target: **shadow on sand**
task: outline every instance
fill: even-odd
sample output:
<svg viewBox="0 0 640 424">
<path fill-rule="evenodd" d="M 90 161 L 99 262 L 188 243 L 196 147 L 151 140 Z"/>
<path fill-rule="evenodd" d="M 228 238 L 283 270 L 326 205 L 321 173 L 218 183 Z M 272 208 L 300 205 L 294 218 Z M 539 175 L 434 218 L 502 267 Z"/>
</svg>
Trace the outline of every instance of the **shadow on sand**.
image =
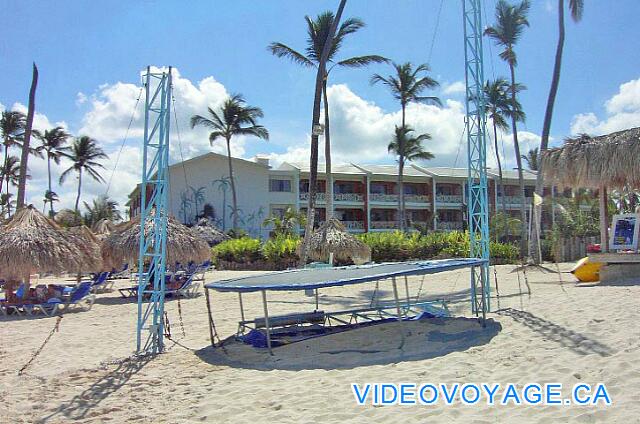
<svg viewBox="0 0 640 424">
<path fill-rule="evenodd" d="M 488 344 L 502 329 L 501 323 L 488 318 L 485 328 L 475 318 L 433 318 L 413 321 L 404 321 L 405 340 L 403 344 L 401 336 L 403 330 L 397 321 L 383 323 L 305 340 L 275 348 L 271 357 L 266 349 L 256 348 L 238 341 L 231 337 L 224 341 L 225 349 L 208 347 L 199 350 L 195 353 L 204 361 L 213 365 L 222 365 L 240 368 L 262 370 L 349 369 L 364 366 L 390 364 L 407 361 L 415 361 L 434 358 Z"/>
<path fill-rule="evenodd" d="M 137 357 L 130 357 L 118 363 L 117 367 L 100 378 L 82 392 L 75 396 L 67 402 L 63 403 L 53 412 L 37 421 L 38 423 L 57 422 L 83 421 L 88 418 L 87 414 L 93 411 L 102 401 L 121 388 L 136 374 L 155 357 L 151 355 Z"/>
</svg>

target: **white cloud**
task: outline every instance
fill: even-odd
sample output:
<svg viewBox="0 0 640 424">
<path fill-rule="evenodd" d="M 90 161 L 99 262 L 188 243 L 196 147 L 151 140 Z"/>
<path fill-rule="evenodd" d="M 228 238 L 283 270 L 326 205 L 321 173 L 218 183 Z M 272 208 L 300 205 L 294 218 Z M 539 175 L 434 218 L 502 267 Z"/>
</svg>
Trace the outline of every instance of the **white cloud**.
<svg viewBox="0 0 640 424">
<path fill-rule="evenodd" d="M 78 92 L 76 96 L 76 105 L 79 106 L 83 104 L 88 100 L 87 96 L 83 93 L 82 92 Z"/>
<path fill-rule="evenodd" d="M 464 94 L 466 90 L 466 86 L 464 82 L 465 81 L 455 81 L 457 82 L 449 83 L 445 83 L 442 87 L 442 93 L 446 95 L 453 95 Z"/>
<path fill-rule="evenodd" d="M 600 120 L 597 115 L 593 113 L 583 113 L 574 116 L 571 125 L 571 134 L 586 133 L 592 135 L 601 135 L 629 128 L 640 126 L 640 78 L 619 85 L 619 92 L 605 102 L 606 117 Z"/>
</svg>

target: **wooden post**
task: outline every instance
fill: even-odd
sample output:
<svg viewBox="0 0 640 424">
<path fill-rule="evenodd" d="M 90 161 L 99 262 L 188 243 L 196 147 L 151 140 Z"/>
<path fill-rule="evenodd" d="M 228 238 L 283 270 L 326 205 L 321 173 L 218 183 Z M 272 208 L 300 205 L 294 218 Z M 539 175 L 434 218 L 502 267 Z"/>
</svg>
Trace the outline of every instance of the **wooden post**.
<svg viewBox="0 0 640 424">
<path fill-rule="evenodd" d="M 604 253 L 608 252 L 608 248 L 609 236 L 608 229 L 609 223 L 607 207 L 607 193 L 606 186 L 601 185 L 599 189 L 599 208 L 600 230 L 600 239 L 601 252 Z"/>
</svg>

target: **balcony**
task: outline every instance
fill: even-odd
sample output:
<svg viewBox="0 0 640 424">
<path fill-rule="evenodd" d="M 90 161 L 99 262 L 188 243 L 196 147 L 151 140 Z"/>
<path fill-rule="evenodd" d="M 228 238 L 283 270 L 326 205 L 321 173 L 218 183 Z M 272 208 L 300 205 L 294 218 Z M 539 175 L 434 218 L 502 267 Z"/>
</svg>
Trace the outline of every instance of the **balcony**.
<svg viewBox="0 0 640 424">
<path fill-rule="evenodd" d="M 373 202 L 389 202 L 397 203 L 398 201 L 398 195 L 396 194 L 389 194 L 374 193 L 370 194 L 370 201 Z"/>
<path fill-rule="evenodd" d="M 397 221 L 371 221 L 370 223 L 371 229 L 397 229 L 398 225 Z"/>
<path fill-rule="evenodd" d="M 326 196 L 324 192 L 320 192 L 315 194 L 315 200 L 318 202 L 325 202 L 326 198 Z M 308 201 L 309 199 L 309 193 L 307 192 L 300 192 L 299 195 L 299 199 L 303 201 Z"/>
<path fill-rule="evenodd" d="M 462 230 L 463 228 L 463 222 L 457 221 L 443 221 L 437 223 L 437 229 L 440 230 L 450 231 L 457 230 Z"/>
<path fill-rule="evenodd" d="M 497 201 L 498 206 L 502 206 L 503 204 L 508 206 L 515 207 L 519 208 L 521 204 L 521 197 L 519 196 L 498 196 Z M 532 199 L 531 197 L 525 197 L 525 202 L 527 206 L 531 203 Z"/>
<path fill-rule="evenodd" d="M 430 202 L 430 199 L 428 195 L 421 195 L 405 194 L 405 203 L 426 203 Z"/>
<path fill-rule="evenodd" d="M 436 197 L 436 202 L 439 204 L 462 204 L 463 199 L 462 195 L 451 195 L 437 194 Z"/>
<path fill-rule="evenodd" d="M 345 226 L 347 230 L 360 230 L 360 231 L 364 230 L 364 222 L 362 221 L 341 221 L 344 226 Z"/>
</svg>

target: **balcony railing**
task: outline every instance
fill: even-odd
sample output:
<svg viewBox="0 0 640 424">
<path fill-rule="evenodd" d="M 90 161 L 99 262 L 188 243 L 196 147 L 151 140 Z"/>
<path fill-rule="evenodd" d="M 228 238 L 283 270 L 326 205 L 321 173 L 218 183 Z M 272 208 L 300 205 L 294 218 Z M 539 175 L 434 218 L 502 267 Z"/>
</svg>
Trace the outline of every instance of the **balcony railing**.
<svg viewBox="0 0 640 424">
<path fill-rule="evenodd" d="M 463 228 L 463 222 L 449 221 L 450 222 L 444 221 L 442 221 L 437 223 L 437 228 L 440 230 L 462 230 Z"/>
<path fill-rule="evenodd" d="M 371 221 L 370 223 L 371 229 L 397 229 L 398 225 L 397 221 Z"/>
<path fill-rule="evenodd" d="M 370 201 L 375 202 L 398 202 L 398 195 L 396 194 L 389 194 L 374 193 L 370 194 Z"/>
<path fill-rule="evenodd" d="M 421 195 L 405 194 L 405 202 L 418 203 L 425 203 L 430 202 L 430 199 L 428 195 Z"/>
<path fill-rule="evenodd" d="M 463 200 L 461 195 L 450 195 L 438 194 L 437 193 L 436 198 L 437 203 L 442 203 L 451 204 L 449 203 L 461 204 Z"/>
<path fill-rule="evenodd" d="M 364 197 L 362 194 L 354 193 L 334 193 L 334 201 L 339 202 L 364 202 Z M 326 202 L 326 193 L 320 192 L 316 194 L 316 201 L 321 202 Z M 300 192 L 299 199 L 303 201 L 308 201 L 309 197 L 309 192 Z"/>
<path fill-rule="evenodd" d="M 364 230 L 364 222 L 362 221 L 341 221 L 344 226 L 349 230 Z"/>
</svg>

